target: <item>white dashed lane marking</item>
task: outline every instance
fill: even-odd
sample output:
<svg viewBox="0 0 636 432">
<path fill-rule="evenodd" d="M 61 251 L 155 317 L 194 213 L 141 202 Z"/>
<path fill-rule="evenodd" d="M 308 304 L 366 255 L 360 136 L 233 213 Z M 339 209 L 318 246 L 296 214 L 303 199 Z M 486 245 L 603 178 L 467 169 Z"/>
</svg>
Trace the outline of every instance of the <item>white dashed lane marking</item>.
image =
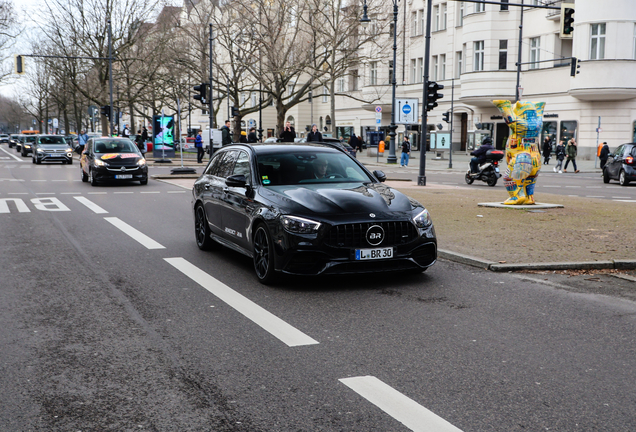
<svg viewBox="0 0 636 432">
<path fill-rule="evenodd" d="M 163 259 L 171 265 L 237 311 L 274 336 L 290 347 L 318 344 L 318 342 L 242 295 L 216 279 L 197 267 L 180 257 Z"/>
<path fill-rule="evenodd" d="M 75 199 L 84 205 L 95 213 L 100 214 L 104 214 L 109 212 L 105 210 L 96 204 L 84 197 L 80 196 L 74 196 L 73 198 Z"/>
<path fill-rule="evenodd" d="M 116 217 L 105 217 L 104 219 L 141 244 L 148 249 L 165 249 L 165 247 L 120 219 Z"/>
<path fill-rule="evenodd" d="M 372 375 L 339 379 L 339 381 L 348 387 L 414 432 L 461 432 L 461 430 L 408 397 L 399 392 Z"/>
</svg>

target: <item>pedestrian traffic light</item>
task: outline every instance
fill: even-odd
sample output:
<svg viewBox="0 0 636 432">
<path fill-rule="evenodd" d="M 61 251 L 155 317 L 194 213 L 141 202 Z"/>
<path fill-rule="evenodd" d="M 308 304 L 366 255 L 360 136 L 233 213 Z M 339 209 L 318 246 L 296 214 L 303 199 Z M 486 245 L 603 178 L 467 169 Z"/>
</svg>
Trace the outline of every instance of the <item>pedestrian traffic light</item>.
<svg viewBox="0 0 636 432">
<path fill-rule="evenodd" d="M 231 108 L 231 116 L 234 117 L 239 116 L 239 109 L 237 107 L 233 106 Z"/>
<path fill-rule="evenodd" d="M 110 106 L 108 105 L 104 105 L 106 106 L 101 106 L 100 113 L 101 111 L 101 115 L 105 116 L 108 118 L 110 118 Z"/>
<path fill-rule="evenodd" d="M 573 29 L 575 8 L 574 10 L 574 3 L 561 3 L 560 29 L 560 38 L 565 39 L 571 39 L 573 36 L 574 27 Z"/>
<path fill-rule="evenodd" d="M 24 57 L 21 55 L 16 55 L 15 58 L 15 73 L 18 74 L 24 74 Z"/>
<path fill-rule="evenodd" d="M 443 114 L 443 119 L 446 123 L 450 123 L 450 118 L 449 120 L 450 113 L 447 112 Z"/>
<path fill-rule="evenodd" d="M 196 94 L 192 97 L 196 100 L 200 100 L 202 104 L 208 104 L 208 84 L 204 83 L 203 83 L 192 88 L 196 91 L 200 94 Z"/>
<path fill-rule="evenodd" d="M 444 86 L 433 81 L 429 81 L 427 87 L 427 102 L 426 111 L 430 111 L 438 106 L 437 100 L 443 98 L 443 94 L 439 94 L 439 90 L 443 90 Z"/>
<path fill-rule="evenodd" d="M 575 77 L 575 75 L 581 72 L 578 70 L 581 66 L 580 65 L 580 60 L 575 57 L 572 57 L 571 61 L 571 65 L 570 76 Z"/>
</svg>

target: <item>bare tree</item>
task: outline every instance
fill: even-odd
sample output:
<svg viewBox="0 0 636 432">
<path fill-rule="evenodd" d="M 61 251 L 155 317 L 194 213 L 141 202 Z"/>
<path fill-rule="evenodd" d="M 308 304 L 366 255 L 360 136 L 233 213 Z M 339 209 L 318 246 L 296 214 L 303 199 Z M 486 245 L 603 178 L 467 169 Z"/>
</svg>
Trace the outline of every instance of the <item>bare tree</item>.
<svg viewBox="0 0 636 432">
<path fill-rule="evenodd" d="M 8 50 L 13 46 L 18 29 L 15 12 L 11 0 L 0 0 L 0 79 L 0 83 L 7 80 L 12 72 L 12 64 L 6 61 L 10 57 Z"/>
</svg>

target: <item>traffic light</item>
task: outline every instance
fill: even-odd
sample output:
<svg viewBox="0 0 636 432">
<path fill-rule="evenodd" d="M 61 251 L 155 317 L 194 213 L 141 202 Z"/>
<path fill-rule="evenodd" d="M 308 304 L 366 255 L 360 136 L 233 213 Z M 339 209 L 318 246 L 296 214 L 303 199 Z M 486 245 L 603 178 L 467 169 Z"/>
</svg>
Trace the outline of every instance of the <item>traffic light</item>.
<svg viewBox="0 0 636 432">
<path fill-rule="evenodd" d="M 208 84 L 204 83 L 201 84 L 193 87 L 193 89 L 200 93 L 193 96 L 194 99 L 197 100 L 201 101 L 202 104 L 208 104 Z"/>
<path fill-rule="evenodd" d="M 426 111 L 430 111 L 438 106 L 437 100 L 443 98 L 443 94 L 439 94 L 439 90 L 443 90 L 444 86 L 435 82 L 429 80 L 427 88 L 427 102 Z"/>
<path fill-rule="evenodd" d="M 100 111 L 101 115 L 105 116 L 108 118 L 110 118 L 110 114 L 111 114 L 109 105 L 104 105 L 106 106 L 101 106 L 101 107 Z"/>
<path fill-rule="evenodd" d="M 308 103 L 312 103 L 312 95 L 313 97 L 312 91 L 309 91 L 308 96 Z"/>
<path fill-rule="evenodd" d="M 578 70 L 581 66 L 580 65 L 580 60 L 575 57 L 574 56 L 571 60 L 571 65 L 570 76 L 575 77 L 575 75 L 581 72 Z"/>
<path fill-rule="evenodd" d="M 574 15 L 575 11 L 573 3 L 561 3 L 560 29 L 560 38 L 565 39 L 571 39 L 573 36 L 574 27 L 573 29 Z"/>
<path fill-rule="evenodd" d="M 233 106 L 231 108 L 231 116 L 234 117 L 239 116 L 239 109 L 237 107 Z"/>
<path fill-rule="evenodd" d="M 16 55 L 15 58 L 15 73 L 18 74 L 23 74 L 25 73 L 24 68 L 24 57 L 21 55 Z"/>
<path fill-rule="evenodd" d="M 449 119 L 450 113 L 447 112 L 443 114 L 443 119 L 446 123 L 450 123 L 450 117 Z"/>
</svg>

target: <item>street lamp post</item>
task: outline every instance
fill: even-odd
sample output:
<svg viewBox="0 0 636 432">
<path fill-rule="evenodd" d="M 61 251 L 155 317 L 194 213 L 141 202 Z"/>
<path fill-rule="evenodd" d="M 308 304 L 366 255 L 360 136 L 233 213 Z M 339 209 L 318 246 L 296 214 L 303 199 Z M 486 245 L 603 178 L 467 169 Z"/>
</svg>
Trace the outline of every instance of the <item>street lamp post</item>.
<svg viewBox="0 0 636 432">
<path fill-rule="evenodd" d="M 397 163 L 395 138 L 397 126 L 395 123 L 395 108 L 396 86 L 396 65 L 397 43 L 398 0 L 393 0 L 393 66 L 391 76 L 392 91 L 391 112 L 391 123 L 389 127 L 390 144 L 389 151 L 389 155 L 387 158 L 387 163 Z M 363 7 L 363 16 L 360 20 L 361 25 L 366 28 L 370 22 L 367 12 L 368 7 L 365 0 Z"/>
</svg>

